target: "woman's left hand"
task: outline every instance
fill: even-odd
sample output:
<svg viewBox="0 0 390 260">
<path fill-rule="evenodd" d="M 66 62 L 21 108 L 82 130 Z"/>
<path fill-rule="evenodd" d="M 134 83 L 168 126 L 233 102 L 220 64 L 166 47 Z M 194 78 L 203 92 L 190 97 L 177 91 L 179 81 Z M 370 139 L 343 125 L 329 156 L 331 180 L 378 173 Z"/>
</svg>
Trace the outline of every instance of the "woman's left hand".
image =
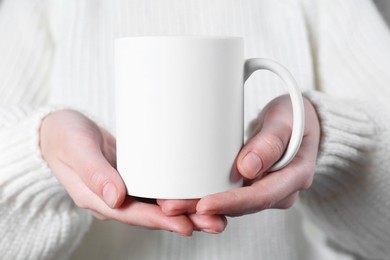
<svg viewBox="0 0 390 260">
<path fill-rule="evenodd" d="M 233 189 L 225 192 L 209 195 L 199 200 L 159 200 L 158 202 L 166 215 L 175 215 L 187 212 L 195 212 L 202 215 L 218 215 L 237 216 L 249 214 L 271 208 L 286 209 L 291 207 L 295 202 L 300 191 L 309 188 L 313 180 L 320 137 L 320 125 L 316 111 L 311 102 L 304 97 L 305 113 L 305 126 L 303 139 L 299 151 L 291 162 L 283 168 L 274 172 L 269 172 L 270 167 L 280 159 L 288 144 L 292 128 L 292 110 L 289 96 L 281 96 L 270 102 L 263 110 L 255 124 L 252 136 L 240 152 L 236 161 L 237 173 L 244 177 L 244 187 Z"/>
</svg>

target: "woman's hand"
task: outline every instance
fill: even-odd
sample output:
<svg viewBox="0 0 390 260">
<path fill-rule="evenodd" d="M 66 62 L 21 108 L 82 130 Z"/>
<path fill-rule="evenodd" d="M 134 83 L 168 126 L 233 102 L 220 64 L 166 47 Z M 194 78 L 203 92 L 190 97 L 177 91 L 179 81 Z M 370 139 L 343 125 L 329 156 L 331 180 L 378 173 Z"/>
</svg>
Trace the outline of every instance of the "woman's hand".
<svg viewBox="0 0 390 260">
<path fill-rule="evenodd" d="M 114 219 L 127 224 L 171 231 L 184 235 L 191 235 L 194 230 L 208 230 L 218 234 L 226 227 L 226 218 L 212 215 L 203 216 L 192 214 L 168 216 L 163 213 L 158 205 L 143 202 L 127 195 L 126 188 L 119 174 L 116 170 L 116 143 L 114 137 L 108 132 L 80 113 L 72 110 L 61 110 L 48 115 L 42 122 L 40 132 L 40 145 L 42 154 L 55 176 L 65 188 L 78 207 L 90 210 L 97 217 L 101 219 Z"/>
<path fill-rule="evenodd" d="M 297 154 L 290 164 L 276 172 L 268 172 L 271 166 L 280 159 L 288 144 L 292 129 L 292 111 L 290 99 L 286 95 L 275 99 L 266 106 L 255 123 L 252 136 L 240 152 L 236 161 L 236 167 L 237 173 L 244 177 L 245 187 L 238 188 L 204 197 L 199 201 L 194 200 L 158 201 L 164 212 L 168 215 L 174 216 L 186 212 L 196 212 L 201 215 L 218 214 L 232 216 L 238 216 L 257 212 L 270 208 L 287 209 L 294 204 L 300 191 L 309 188 L 313 180 L 320 137 L 320 126 L 317 114 L 313 106 L 308 100 L 304 98 L 305 110 L 305 129 L 302 144 Z"/>
</svg>

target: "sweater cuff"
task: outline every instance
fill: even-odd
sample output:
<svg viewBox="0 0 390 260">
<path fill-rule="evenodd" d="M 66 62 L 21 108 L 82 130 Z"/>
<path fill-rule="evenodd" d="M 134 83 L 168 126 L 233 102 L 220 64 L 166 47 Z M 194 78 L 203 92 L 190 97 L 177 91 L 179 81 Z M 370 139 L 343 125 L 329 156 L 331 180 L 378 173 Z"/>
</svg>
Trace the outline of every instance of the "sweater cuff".
<svg viewBox="0 0 390 260">
<path fill-rule="evenodd" d="M 315 107 L 320 121 L 321 129 L 321 137 L 317 162 L 316 173 L 311 190 L 322 196 L 331 195 L 339 192 L 348 187 L 353 179 L 359 177 L 364 171 L 368 165 L 367 155 L 373 148 L 372 138 L 374 134 L 374 126 L 368 115 L 359 108 L 364 107 L 360 103 L 355 101 L 335 99 L 315 91 L 308 91 L 303 94 L 309 99 Z"/>
<path fill-rule="evenodd" d="M 0 132 L 0 160 L 2 168 L 2 174 L 0 175 L 1 195 L 1 200 L 6 201 L 11 199 L 16 204 L 23 204 L 26 200 L 30 201 L 34 196 L 40 193 L 45 186 L 41 186 L 49 181 L 52 185 L 55 179 L 51 174 L 48 166 L 41 156 L 39 144 L 39 130 L 42 119 L 54 109 L 47 107 L 36 110 L 29 111 L 25 108 L 18 109 L 14 107 L 7 109 L 7 121 L 3 122 Z M 4 109 L 0 112 L 4 114 Z"/>
<path fill-rule="evenodd" d="M 25 108 L 14 108 L 0 109 L 0 114 L 7 114 L 7 120 L 1 122 L 0 135 L 0 167 L 1 171 L 0 178 L 0 229 L 3 235 L 0 251 L 6 254 L 2 256 L 7 259 L 15 259 L 19 256 L 27 255 L 32 259 L 45 259 L 60 256 L 65 252 L 69 253 L 74 250 L 89 227 L 92 217 L 87 211 L 78 208 L 73 202 L 65 190 L 52 174 L 48 166 L 41 156 L 39 145 L 39 130 L 42 119 L 56 108 L 47 107 L 35 110 L 29 110 Z"/>
</svg>

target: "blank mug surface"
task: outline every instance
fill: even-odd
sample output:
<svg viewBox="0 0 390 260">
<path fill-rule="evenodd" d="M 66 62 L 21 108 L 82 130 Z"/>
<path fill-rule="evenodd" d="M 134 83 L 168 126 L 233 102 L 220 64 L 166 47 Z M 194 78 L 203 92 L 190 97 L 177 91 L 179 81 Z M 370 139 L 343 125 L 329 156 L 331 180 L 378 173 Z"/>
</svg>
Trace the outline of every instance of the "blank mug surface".
<svg viewBox="0 0 390 260">
<path fill-rule="evenodd" d="M 243 39 L 236 37 L 132 37 L 116 39 L 115 48 L 115 60 L 117 155 L 118 171 L 125 182 L 129 195 L 152 198 L 198 198 L 214 193 L 241 186 L 241 181 L 233 181 L 231 174 L 234 161 L 243 143 L 244 75 Z"/>
</svg>

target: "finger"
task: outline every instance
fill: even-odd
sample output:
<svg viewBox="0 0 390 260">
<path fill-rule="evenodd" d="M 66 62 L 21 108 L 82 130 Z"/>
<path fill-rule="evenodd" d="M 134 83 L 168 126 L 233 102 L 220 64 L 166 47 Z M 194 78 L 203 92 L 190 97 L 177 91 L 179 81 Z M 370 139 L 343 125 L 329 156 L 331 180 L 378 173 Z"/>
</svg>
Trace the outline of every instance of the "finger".
<svg viewBox="0 0 390 260">
<path fill-rule="evenodd" d="M 157 205 L 150 204 L 137 201 L 133 198 L 127 196 L 123 204 L 118 209 L 113 209 L 109 207 L 94 193 L 83 183 L 79 175 L 71 168 L 59 162 L 53 166 L 53 171 L 58 179 L 67 190 L 69 194 L 78 207 L 92 211 L 94 216 L 100 219 L 113 219 L 130 225 L 146 227 L 146 228 L 168 230 L 183 235 L 188 236 L 192 235 L 193 227 L 192 221 L 187 216 L 177 216 L 171 217 L 164 214 Z"/>
<path fill-rule="evenodd" d="M 262 129 L 255 129 L 256 134 L 250 139 L 240 152 L 237 159 L 237 167 L 240 173 L 245 177 L 249 179 L 253 179 L 263 175 L 283 154 L 288 144 L 292 129 L 292 118 L 291 103 L 288 97 L 284 96 L 276 99 L 271 102 L 264 108 L 257 121 L 258 126 Z"/>
<path fill-rule="evenodd" d="M 172 216 L 184 214 L 188 214 L 195 213 L 196 211 L 196 205 L 199 200 L 197 199 L 176 200 L 175 200 L 159 199 L 157 201 L 158 204 L 161 208 L 165 215 L 170 216 Z"/>
<path fill-rule="evenodd" d="M 299 191 L 298 191 L 278 202 L 274 205 L 273 204 L 272 208 L 277 209 L 288 209 L 292 207 L 295 203 L 299 195 Z"/>
<path fill-rule="evenodd" d="M 206 215 L 190 214 L 189 217 L 192 222 L 194 226 L 195 230 L 200 230 L 207 233 L 216 234 L 220 233 L 224 231 L 227 225 L 227 220 L 225 216 L 221 215 Z"/>
<path fill-rule="evenodd" d="M 126 197 L 124 202 L 118 209 L 112 209 L 102 202 L 95 194 L 91 193 L 89 204 L 93 204 L 93 210 L 101 216 L 105 216 L 106 219 L 113 219 L 129 225 L 143 227 L 151 229 L 157 229 L 171 231 L 186 236 L 191 236 L 194 228 L 192 221 L 186 215 L 174 216 L 166 216 L 161 210 L 159 206 L 151 204 L 140 202 L 129 196 Z"/>
<path fill-rule="evenodd" d="M 269 174 L 253 183 L 251 186 L 234 189 L 228 191 L 207 196 L 201 199 L 197 205 L 197 214 L 222 214 L 232 216 L 237 216 L 257 212 L 266 209 L 278 206 L 278 203 L 296 192 L 300 190 L 306 189 L 311 185 L 314 174 L 316 151 L 313 147 L 315 142 L 311 142 L 311 139 L 307 139 L 302 142 L 301 148 L 294 160 L 286 167 L 276 172 Z"/>
<path fill-rule="evenodd" d="M 185 215 L 173 216 L 166 216 L 161 210 L 159 206 L 151 204 L 140 202 L 129 196 L 127 196 L 123 204 L 119 208 L 115 209 L 110 208 L 95 197 L 95 201 L 89 202 L 94 204 L 94 211 L 98 213 L 98 216 L 105 216 L 105 218 L 113 219 L 129 225 L 143 227 L 153 229 L 167 230 L 186 236 L 191 236 L 194 229 L 194 226 L 191 220 Z"/>
<path fill-rule="evenodd" d="M 100 128 L 101 134 L 102 132 L 103 140 L 104 140 L 101 149 L 104 156 L 111 165 L 112 167 L 116 169 L 117 168 L 116 153 L 116 141 L 114 137 L 106 130 L 104 128 Z"/>
<path fill-rule="evenodd" d="M 192 214 L 196 212 L 196 205 L 199 200 L 198 199 L 178 200 L 174 200 L 158 199 L 157 202 L 160 206 L 164 214 L 168 216 L 176 216 L 184 214 L 189 214 L 189 218 L 190 218 L 194 225 L 195 230 L 200 230 L 208 233 L 215 234 L 221 233 L 225 229 L 227 224 L 227 220 L 225 216 L 219 215 L 200 215 Z"/>
<path fill-rule="evenodd" d="M 285 174 L 278 172 L 265 176 L 251 186 L 233 189 L 225 192 L 207 196 L 201 199 L 197 206 L 197 214 L 222 214 L 230 216 L 237 216 L 254 213 L 266 209 L 273 207 L 278 201 L 283 199 L 290 194 L 295 187 L 291 189 L 291 181 L 286 178 Z M 290 183 L 287 187 L 286 183 Z"/>
<path fill-rule="evenodd" d="M 109 218 L 93 210 L 89 210 L 96 219 L 103 220 L 108 220 Z"/>
<path fill-rule="evenodd" d="M 170 216 L 176 216 L 184 214 L 189 214 L 189 217 L 193 223 L 196 230 L 200 230 L 208 233 L 215 234 L 221 233 L 225 229 L 227 224 L 227 218 L 221 215 L 204 215 L 190 214 L 196 212 L 196 205 L 199 200 L 172 200 L 158 199 L 157 202 L 160 206 L 164 214 Z"/>
<path fill-rule="evenodd" d="M 101 198 L 110 208 L 116 208 L 122 204 L 127 192 L 124 184 L 119 174 L 106 159 L 102 152 L 101 147 L 100 140 L 91 133 L 81 132 L 83 133 L 78 133 L 77 138 L 68 141 L 64 149 L 67 151 L 60 155 L 61 161 L 66 164 L 79 174 L 79 175 L 88 188 Z"/>
<path fill-rule="evenodd" d="M 194 228 L 192 222 L 188 217 L 184 215 L 174 216 L 167 216 L 163 213 L 158 205 L 156 205 L 139 202 L 135 200 L 128 196 L 125 200 L 123 204 L 117 209 L 113 209 L 108 207 L 104 204 L 100 204 L 100 208 L 98 210 L 101 214 L 106 215 L 121 222 L 131 225 L 140 226 L 152 229 L 160 229 L 175 232 L 182 235 L 189 236 L 192 234 Z"/>
<path fill-rule="evenodd" d="M 237 160 L 237 166 L 238 170 L 245 178 L 252 179 L 259 177 L 267 171 L 283 154 L 288 144 L 291 133 L 291 127 L 277 120 L 273 121 L 265 122 L 261 131 L 252 138 L 248 142 L 242 149 L 239 154 Z"/>
</svg>

